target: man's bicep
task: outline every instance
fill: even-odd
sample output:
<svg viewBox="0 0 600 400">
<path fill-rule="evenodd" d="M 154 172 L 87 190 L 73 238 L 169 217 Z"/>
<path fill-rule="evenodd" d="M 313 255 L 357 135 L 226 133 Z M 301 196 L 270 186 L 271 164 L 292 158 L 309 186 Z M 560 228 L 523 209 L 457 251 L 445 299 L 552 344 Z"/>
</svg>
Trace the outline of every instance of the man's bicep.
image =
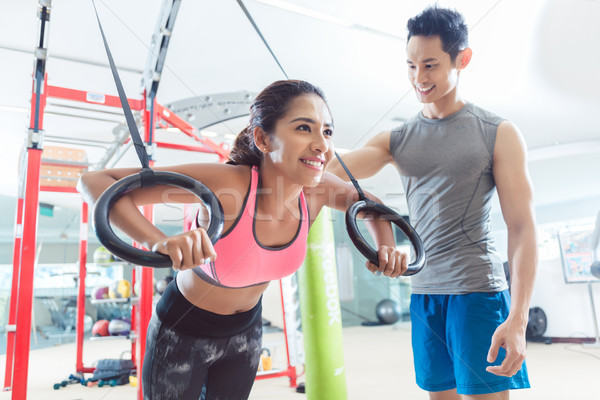
<svg viewBox="0 0 600 400">
<path fill-rule="evenodd" d="M 371 177 L 380 171 L 384 166 L 393 161 L 393 158 L 390 152 L 390 131 L 379 134 L 367 142 L 362 148 L 348 152 L 341 156 L 344 162 L 352 174 L 357 179 L 363 179 Z M 346 181 L 349 180 L 347 174 L 336 159 L 333 161 L 328 169 L 332 173 Z"/>
<path fill-rule="evenodd" d="M 504 123 L 499 126 L 494 155 L 493 172 L 504 219 L 508 225 L 517 224 L 532 217 L 533 207 L 533 189 L 528 170 L 525 143 L 518 129 L 510 123 Z"/>
</svg>

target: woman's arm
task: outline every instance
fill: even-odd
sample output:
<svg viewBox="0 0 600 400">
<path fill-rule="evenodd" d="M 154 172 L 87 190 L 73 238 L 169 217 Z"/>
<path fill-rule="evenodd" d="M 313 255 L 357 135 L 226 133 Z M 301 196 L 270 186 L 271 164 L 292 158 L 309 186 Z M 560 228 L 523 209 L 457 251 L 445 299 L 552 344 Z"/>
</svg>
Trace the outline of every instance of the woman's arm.
<svg viewBox="0 0 600 400">
<path fill-rule="evenodd" d="M 153 187 L 136 189 L 128 193 L 118 200 L 113 206 L 110 213 L 110 221 L 134 240 L 149 249 L 170 255 L 175 269 L 192 267 L 198 265 L 206 258 L 215 259 L 216 255 L 204 229 L 195 230 L 178 235 L 169 238 L 144 217 L 137 206 L 147 204 L 170 203 L 196 203 L 201 201 L 196 197 L 183 189 L 170 186 L 158 185 Z M 235 192 L 241 188 L 243 192 L 248 185 L 244 181 L 244 174 L 242 170 L 231 165 L 213 164 L 188 164 L 184 165 L 162 168 L 154 168 L 158 171 L 167 171 L 180 173 L 200 181 L 210 188 L 220 199 L 220 194 Z M 78 185 L 78 190 L 89 204 L 93 204 L 107 188 L 120 179 L 138 172 L 136 168 L 122 168 L 88 172 L 82 176 Z"/>
<path fill-rule="evenodd" d="M 151 248 L 157 242 L 166 236 L 149 221 L 144 216 L 137 207 L 142 204 L 135 200 L 146 199 L 151 203 L 156 203 L 160 201 L 152 201 L 151 197 L 156 197 L 160 199 L 162 191 L 167 189 L 157 187 L 150 189 L 137 189 L 130 192 L 125 195 L 116 202 L 110 211 L 110 222 L 116 226 L 137 242 L 147 248 Z M 107 188 L 122 178 L 139 172 L 139 169 L 114 169 L 94 171 L 85 173 L 80 179 L 77 188 L 83 197 L 85 201 L 93 205 Z M 139 195 L 148 193 L 147 197 Z M 155 196 L 149 196 L 150 192 Z"/>
<path fill-rule="evenodd" d="M 378 248 L 379 267 L 368 261 L 366 263 L 367 269 L 374 273 L 382 273 L 386 276 L 397 277 L 406 271 L 408 267 L 408 258 L 406 253 L 401 252 L 396 249 L 391 223 L 377 215 L 362 213 L 358 216 L 364 219 L 366 225 Z M 327 206 L 344 212 L 359 199 L 359 195 L 352 184 L 344 182 L 335 175 L 325 172 L 319 185 L 313 188 L 304 189 L 311 212 L 311 219 L 316 218 L 322 207 Z M 366 197 L 376 202 L 381 203 L 379 199 L 365 191 Z"/>
</svg>

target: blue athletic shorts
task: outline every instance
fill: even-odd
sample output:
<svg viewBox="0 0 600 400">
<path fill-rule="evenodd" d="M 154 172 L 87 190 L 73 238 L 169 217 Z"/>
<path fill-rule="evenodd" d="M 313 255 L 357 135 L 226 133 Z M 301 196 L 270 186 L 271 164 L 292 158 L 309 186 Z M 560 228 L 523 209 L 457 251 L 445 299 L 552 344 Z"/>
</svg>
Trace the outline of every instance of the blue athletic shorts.
<svg viewBox="0 0 600 400">
<path fill-rule="evenodd" d="M 493 293 L 473 293 L 462 295 L 434 295 L 412 294 L 410 307 L 412 331 L 412 343 L 417 384 L 420 388 L 432 392 L 443 391 L 456 388 L 458 393 L 467 395 L 493 393 L 513 389 L 530 388 L 525 361 L 521 369 L 515 376 L 509 378 L 488 373 L 485 368 L 490 365 L 500 365 L 505 356 L 505 351 L 502 347 L 495 362 L 491 364 L 487 362 L 487 356 L 491 343 L 491 338 L 497 327 L 507 318 L 510 307 L 510 296 L 508 291 Z"/>
</svg>

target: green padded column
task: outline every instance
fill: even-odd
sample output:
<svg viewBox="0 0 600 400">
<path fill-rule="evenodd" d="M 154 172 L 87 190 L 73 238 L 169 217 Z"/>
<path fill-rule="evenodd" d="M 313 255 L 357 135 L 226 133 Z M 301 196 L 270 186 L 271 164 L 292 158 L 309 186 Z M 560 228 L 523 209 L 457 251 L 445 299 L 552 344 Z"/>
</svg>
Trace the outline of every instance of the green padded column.
<svg viewBox="0 0 600 400">
<path fill-rule="evenodd" d="M 338 292 L 334 237 L 329 208 L 323 208 L 310 230 L 308 238 L 308 246 L 306 259 L 298 274 L 301 307 L 302 327 L 304 337 L 306 376 L 306 396 L 308 400 L 347 400 L 347 394 L 343 352 L 341 313 Z"/>
</svg>

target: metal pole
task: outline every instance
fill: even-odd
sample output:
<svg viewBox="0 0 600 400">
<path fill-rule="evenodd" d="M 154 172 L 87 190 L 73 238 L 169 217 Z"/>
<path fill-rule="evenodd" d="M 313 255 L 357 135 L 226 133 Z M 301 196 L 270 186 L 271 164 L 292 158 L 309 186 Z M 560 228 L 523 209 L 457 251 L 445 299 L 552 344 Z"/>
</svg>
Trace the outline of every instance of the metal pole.
<svg viewBox="0 0 600 400">
<path fill-rule="evenodd" d="M 17 208 L 15 228 L 15 237 L 13 253 L 13 270 L 11 292 L 7 330 L 7 342 L 6 359 L 5 376 L 4 391 L 11 390 L 12 384 L 14 356 L 14 350 L 16 326 L 17 302 L 21 252 L 23 213 L 24 203 L 23 194 L 20 192 L 17 201 Z"/>
<path fill-rule="evenodd" d="M 137 365 L 138 377 L 142 377 L 142 368 L 144 361 L 145 350 L 147 330 L 152 313 L 152 307 L 154 271 L 153 268 L 140 267 L 141 272 L 139 275 L 141 280 L 139 300 L 137 313 L 138 315 L 138 323 L 136 324 L 138 328 L 137 345 L 138 352 Z M 153 205 L 143 205 L 144 214 L 149 221 L 153 222 Z M 143 393 L 141 379 L 138 384 L 138 399 L 143 400 Z M 150 160 L 150 166 L 154 163 Z"/>
<path fill-rule="evenodd" d="M 88 204 L 82 201 L 79 246 L 79 281 L 77 303 L 76 339 L 76 371 L 79 373 L 84 373 L 83 360 L 84 318 L 85 317 L 86 279 L 87 269 L 86 265 L 87 261 L 88 224 Z"/>
<path fill-rule="evenodd" d="M 290 347 L 287 329 L 296 329 L 295 326 L 288 327 L 286 322 L 285 295 L 281 278 L 279 284 L 283 317 L 283 324 L 285 344 L 286 352 L 287 368 L 287 372 L 289 377 L 289 381 L 290 387 L 297 387 L 296 377 L 297 378 L 295 366 L 291 366 L 290 357 Z"/>
<path fill-rule="evenodd" d="M 31 319 L 33 300 L 34 267 L 36 255 L 37 220 L 43 136 L 43 113 L 46 101 L 47 83 L 45 73 L 46 45 L 49 27 L 51 0 L 41 0 L 38 14 L 39 20 L 39 39 L 35 54 L 35 65 L 31 105 L 32 105 L 30 128 L 28 132 L 27 161 L 23 230 L 17 308 L 14 374 L 12 389 L 12 399 L 26 400 L 27 394 L 27 384 L 30 344 Z"/>
<path fill-rule="evenodd" d="M 30 148 L 27 153 L 28 164 L 27 169 L 27 183 L 25 201 L 21 261 L 19 279 L 19 287 L 17 304 L 16 335 L 15 347 L 14 378 L 12 387 L 13 399 L 26 400 L 28 368 L 30 345 L 31 317 L 33 301 L 33 289 L 37 223 L 41 157 L 42 150 Z"/>
</svg>

